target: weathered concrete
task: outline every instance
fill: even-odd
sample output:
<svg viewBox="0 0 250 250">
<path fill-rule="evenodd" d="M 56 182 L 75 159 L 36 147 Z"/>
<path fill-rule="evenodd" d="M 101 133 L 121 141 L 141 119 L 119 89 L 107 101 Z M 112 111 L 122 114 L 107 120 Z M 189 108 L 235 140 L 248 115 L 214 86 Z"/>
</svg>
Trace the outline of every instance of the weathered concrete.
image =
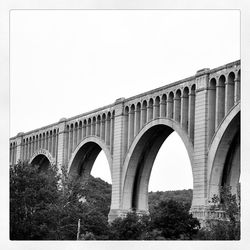
<svg viewBox="0 0 250 250">
<path fill-rule="evenodd" d="M 123 98 L 117 99 L 115 103 L 90 112 L 79 115 L 68 119 L 64 118 L 58 122 L 26 133 L 21 133 L 10 139 L 10 165 L 15 164 L 19 160 L 32 162 L 36 164 L 57 164 L 59 168 L 63 165 L 67 166 L 69 174 L 73 177 L 88 178 L 95 160 L 101 150 L 105 152 L 110 168 L 112 180 L 112 200 L 109 218 L 111 220 L 133 209 L 139 212 L 148 213 L 148 183 L 155 158 L 163 142 L 173 131 L 177 132 L 186 147 L 192 167 L 193 181 L 193 198 L 191 212 L 202 221 L 208 216 L 209 199 L 218 192 L 218 186 L 225 184 L 232 185 L 234 190 L 239 181 L 240 171 L 240 60 L 214 69 L 205 69 L 197 71 L 196 75 L 168 85 L 138 95 L 127 99 Z"/>
</svg>

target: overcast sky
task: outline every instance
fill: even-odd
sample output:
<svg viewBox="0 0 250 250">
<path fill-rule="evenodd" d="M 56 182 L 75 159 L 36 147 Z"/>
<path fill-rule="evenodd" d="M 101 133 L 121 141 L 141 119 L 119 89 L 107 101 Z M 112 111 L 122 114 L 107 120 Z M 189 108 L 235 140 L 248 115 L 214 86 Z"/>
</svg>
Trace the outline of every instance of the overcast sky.
<svg viewBox="0 0 250 250">
<path fill-rule="evenodd" d="M 213 68 L 240 59 L 240 12 L 233 10 L 125 10 L 65 10 L 17 10 L 11 11 L 10 48 L 10 80 L 10 133 L 13 137 L 19 132 L 26 132 L 58 121 L 63 117 L 68 118 L 112 103 L 118 98 L 123 97 L 127 98 L 193 75 L 201 68 Z M 155 162 L 150 180 L 149 190 L 170 190 L 188 188 L 192 188 L 192 177 L 191 168 L 187 153 L 183 143 L 177 134 L 173 134 L 166 141 L 160 150 Z M 110 182 L 110 175 L 104 154 L 102 152 L 94 165 L 93 174 Z"/>
</svg>

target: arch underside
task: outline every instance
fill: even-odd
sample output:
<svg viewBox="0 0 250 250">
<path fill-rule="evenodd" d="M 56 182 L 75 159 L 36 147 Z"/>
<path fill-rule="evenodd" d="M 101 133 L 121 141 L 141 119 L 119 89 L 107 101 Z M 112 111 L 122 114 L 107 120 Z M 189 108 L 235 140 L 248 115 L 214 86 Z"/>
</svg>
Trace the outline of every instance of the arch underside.
<svg viewBox="0 0 250 250">
<path fill-rule="evenodd" d="M 49 160 L 46 155 L 42 154 L 40 154 L 38 155 L 31 160 L 30 162 L 32 165 L 39 166 L 39 169 L 43 170 L 47 170 L 51 165 L 50 161 Z"/>
<path fill-rule="evenodd" d="M 232 113 L 230 119 L 224 121 L 221 125 L 221 132 L 217 133 L 217 137 L 211 145 L 210 150 L 208 157 L 208 169 L 210 178 L 209 181 L 209 188 L 208 201 L 212 198 L 214 194 L 218 194 L 221 186 L 231 186 L 233 194 L 237 193 L 237 189 L 239 184 L 240 172 L 240 110 L 236 112 Z"/>
<path fill-rule="evenodd" d="M 175 125 L 169 123 L 162 119 L 156 124 L 152 123 L 147 126 L 136 138 L 134 143 L 132 144 L 125 160 L 125 175 L 123 181 L 124 185 L 123 189 L 122 208 L 124 210 L 135 210 L 138 212 L 148 212 L 148 186 L 152 168 L 156 157 L 159 150 L 164 142 L 172 132 L 176 131 L 183 141 L 189 154 L 190 161 L 192 158 L 192 153 L 193 147 L 192 143 L 188 140 L 188 136 L 185 132 Z"/>
<path fill-rule="evenodd" d="M 109 165 L 110 168 L 111 164 L 111 157 L 109 152 L 107 148 L 100 142 L 94 138 L 88 138 L 80 143 L 73 154 L 72 155 L 71 159 L 68 165 L 68 173 L 71 178 L 78 179 L 80 178 L 81 181 L 85 181 L 88 179 L 95 161 L 100 152 L 103 150 L 107 158 Z"/>
</svg>

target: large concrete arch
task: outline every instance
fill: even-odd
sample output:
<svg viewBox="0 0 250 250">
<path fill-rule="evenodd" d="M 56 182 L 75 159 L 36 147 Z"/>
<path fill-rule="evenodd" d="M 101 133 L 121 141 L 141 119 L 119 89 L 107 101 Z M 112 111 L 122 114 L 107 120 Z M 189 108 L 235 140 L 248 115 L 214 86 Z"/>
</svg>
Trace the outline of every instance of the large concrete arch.
<svg viewBox="0 0 250 250">
<path fill-rule="evenodd" d="M 140 211 L 147 212 L 148 210 L 148 185 L 150 176 L 154 161 L 161 146 L 167 137 L 175 130 L 182 140 L 187 150 L 191 164 L 192 166 L 193 152 L 193 145 L 186 132 L 180 127 L 179 123 L 168 119 L 164 118 L 154 120 L 146 125 L 135 138 L 127 153 L 124 163 L 124 168 L 122 182 L 122 188 L 123 192 L 122 201 L 122 210 L 127 211 L 125 210 L 136 209 L 139 213 Z"/>
<path fill-rule="evenodd" d="M 68 173 L 71 177 L 76 178 L 80 177 L 84 180 L 88 177 L 90 173 L 94 163 L 99 153 L 103 150 L 106 156 L 109 165 L 111 176 L 111 180 L 112 178 L 112 158 L 110 152 L 110 151 L 107 146 L 103 141 L 98 138 L 94 136 L 89 136 L 91 137 L 88 137 L 82 141 L 78 145 L 72 154 L 72 155 L 68 164 Z"/>
<path fill-rule="evenodd" d="M 228 153 L 232 144 L 238 141 L 236 151 L 238 155 L 240 151 L 239 146 L 240 148 L 239 138 L 237 139 L 236 137 L 240 137 L 240 103 L 238 103 L 230 112 L 224 119 L 221 123 L 213 138 L 209 149 L 208 158 L 208 178 L 209 176 L 208 183 L 208 199 L 209 201 L 214 194 L 218 194 L 222 181 L 224 168 Z M 240 166 L 237 167 L 240 168 Z"/>
</svg>

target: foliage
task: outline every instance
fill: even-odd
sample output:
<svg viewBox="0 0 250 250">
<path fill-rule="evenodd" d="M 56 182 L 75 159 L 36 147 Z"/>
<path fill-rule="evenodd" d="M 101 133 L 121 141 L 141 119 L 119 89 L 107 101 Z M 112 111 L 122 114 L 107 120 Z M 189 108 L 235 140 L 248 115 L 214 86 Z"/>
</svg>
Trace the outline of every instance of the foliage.
<svg viewBox="0 0 250 250">
<path fill-rule="evenodd" d="M 188 211 L 190 209 L 192 200 L 192 190 L 190 189 L 187 190 L 183 190 L 165 191 L 149 192 L 148 196 L 149 204 L 149 209 L 150 213 L 152 213 L 155 206 L 158 205 L 161 201 L 165 201 L 174 200 L 185 205 Z"/>
<path fill-rule="evenodd" d="M 90 176 L 86 182 L 79 179 L 73 179 L 68 176 L 65 167 L 62 167 L 59 175 L 57 168 L 53 166 L 46 170 L 42 170 L 37 166 L 33 166 L 26 163 L 19 163 L 10 168 L 10 238 L 17 240 L 76 240 L 78 220 L 80 219 L 80 240 L 87 240 L 153 240 L 176 239 L 191 239 L 197 231 L 199 227 L 198 221 L 191 216 L 189 212 L 192 196 L 192 190 L 173 191 L 149 193 L 149 199 L 150 215 L 139 215 L 134 212 L 129 213 L 123 218 L 118 218 L 108 225 L 108 214 L 110 209 L 111 199 L 111 185 L 98 178 Z"/>
<path fill-rule="evenodd" d="M 117 218 L 111 223 L 110 228 L 110 239 L 115 240 L 139 240 L 144 238 L 147 234 L 150 222 L 150 217 L 146 215 L 138 215 L 138 214 L 134 212 L 130 212 L 129 214 L 128 212 L 124 218 L 119 217 Z"/>
<path fill-rule="evenodd" d="M 162 233 L 159 234 L 166 239 L 172 239 L 170 240 L 179 239 L 192 239 L 192 236 L 195 235 L 200 227 L 199 221 L 195 218 L 189 213 L 185 204 L 180 203 L 173 200 L 168 200 L 170 201 L 164 200 L 166 201 L 160 201 L 158 205 L 154 208 L 154 212 L 152 215 L 152 222 L 153 228 L 158 230 Z"/>
<path fill-rule="evenodd" d="M 57 190 L 58 186 L 58 180 L 57 171 L 55 167 L 48 168 L 48 175 L 41 171 L 38 166 L 32 166 L 26 163 L 19 163 L 17 165 L 10 167 L 10 239 L 26 240 L 29 239 L 33 240 L 46 239 L 50 239 L 55 237 L 56 220 L 54 211 L 56 210 L 54 201 L 58 199 L 58 194 Z"/>
<path fill-rule="evenodd" d="M 240 240 L 240 191 L 238 188 L 238 194 L 231 194 L 231 186 L 224 186 L 220 188 L 219 195 L 214 195 L 210 203 L 212 204 L 211 208 L 211 212 L 215 213 L 219 211 L 223 211 L 225 215 L 223 219 L 210 218 L 207 222 L 206 228 L 202 229 L 200 233 L 200 239 L 213 240 Z"/>
</svg>

